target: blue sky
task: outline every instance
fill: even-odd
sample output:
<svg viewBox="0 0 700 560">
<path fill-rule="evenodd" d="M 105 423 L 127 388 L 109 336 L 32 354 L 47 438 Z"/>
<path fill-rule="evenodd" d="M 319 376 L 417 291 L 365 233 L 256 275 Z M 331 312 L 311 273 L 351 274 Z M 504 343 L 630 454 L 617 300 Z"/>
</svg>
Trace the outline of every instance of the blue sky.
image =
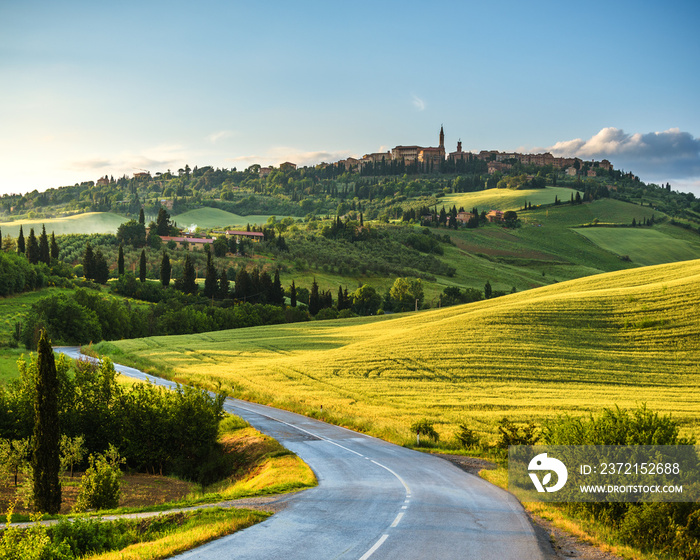
<svg viewBox="0 0 700 560">
<path fill-rule="evenodd" d="M 245 168 L 253 163 L 277 165 L 286 159 L 304 165 L 387 149 L 399 144 L 436 145 L 440 125 L 444 125 L 448 151 L 453 151 L 460 137 L 466 150 L 488 149 L 534 151 L 611 160 L 616 167 L 633 171 L 646 181 L 671 182 L 676 189 L 700 191 L 700 5 L 694 0 L 657 2 L 466 1 L 246 2 L 122 2 L 0 0 L 0 192 L 23 192 L 148 170 L 154 173 L 189 165 Z"/>
</svg>

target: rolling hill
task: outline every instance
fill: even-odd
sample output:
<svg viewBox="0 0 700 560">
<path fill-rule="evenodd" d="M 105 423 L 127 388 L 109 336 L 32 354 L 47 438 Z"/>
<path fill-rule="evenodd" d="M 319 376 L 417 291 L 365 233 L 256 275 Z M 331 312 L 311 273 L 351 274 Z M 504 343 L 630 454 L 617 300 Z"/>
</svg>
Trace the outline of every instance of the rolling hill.
<svg viewBox="0 0 700 560">
<path fill-rule="evenodd" d="M 516 421 L 538 421 L 561 414 L 586 414 L 609 406 L 633 407 L 644 402 L 655 411 L 674 414 L 688 434 L 700 435 L 700 339 L 697 334 L 700 303 L 700 260 L 596 275 L 463 306 L 401 315 L 261 327 L 186 336 L 164 337 L 104 343 L 97 349 L 110 353 L 116 360 L 169 368 L 177 381 L 214 386 L 218 382 L 239 396 L 318 414 L 322 405 L 324 416 L 400 442 L 408 438 L 408 426 L 419 417 L 431 418 L 443 436 L 450 436 L 461 421 L 493 439 L 496 422 L 504 416 Z"/>
<path fill-rule="evenodd" d="M 20 220 L 0 223 L 3 236 L 10 234 L 13 237 L 18 237 L 20 226 L 22 226 L 25 237 L 29 234 L 29 230 L 33 227 L 37 236 L 41 233 L 42 225 L 45 225 L 48 234 L 54 231 L 55 235 L 74 234 L 116 233 L 119 226 L 128 220 L 126 217 L 108 212 L 89 212 L 65 217 L 30 220 Z"/>
<path fill-rule="evenodd" d="M 187 228 L 193 225 L 203 228 L 222 228 L 228 226 L 235 226 L 244 227 L 248 224 L 253 225 L 260 225 L 265 224 L 270 216 L 268 215 L 252 215 L 244 216 L 228 212 L 220 209 L 207 207 L 202 207 L 172 216 L 173 221 L 177 223 L 179 227 Z M 280 219 L 286 216 L 276 216 Z"/>
</svg>

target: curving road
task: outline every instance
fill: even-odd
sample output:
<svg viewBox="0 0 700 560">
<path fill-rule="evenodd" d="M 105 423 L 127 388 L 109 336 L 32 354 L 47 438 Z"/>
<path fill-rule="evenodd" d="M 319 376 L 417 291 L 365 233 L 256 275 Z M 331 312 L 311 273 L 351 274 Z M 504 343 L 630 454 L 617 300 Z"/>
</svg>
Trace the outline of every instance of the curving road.
<svg viewBox="0 0 700 560">
<path fill-rule="evenodd" d="M 304 460 L 315 472 L 320 485 L 291 496 L 285 509 L 264 522 L 178 556 L 183 559 L 244 559 L 327 560 L 339 558 L 357 560 L 424 559 L 533 560 L 551 558 L 553 554 L 546 539 L 539 539 L 521 505 L 513 496 L 473 475 L 464 472 L 443 459 L 404 448 L 368 436 L 289 412 L 234 399 L 226 399 L 225 409 L 244 418 L 257 429 L 273 437 Z M 126 375 L 174 388 L 174 383 L 147 375 L 135 369 L 115 364 L 116 369 Z M 79 356 L 77 348 L 56 348 L 74 358 Z"/>
</svg>

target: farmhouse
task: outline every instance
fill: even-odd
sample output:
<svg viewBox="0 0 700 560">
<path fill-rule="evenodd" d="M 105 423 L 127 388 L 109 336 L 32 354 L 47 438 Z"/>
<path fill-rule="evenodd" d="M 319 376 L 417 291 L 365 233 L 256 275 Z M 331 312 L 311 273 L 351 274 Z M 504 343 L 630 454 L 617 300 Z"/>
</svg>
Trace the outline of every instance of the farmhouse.
<svg viewBox="0 0 700 560">
<path fill-rule="evenodd" d="M 229 237 L 235 236 L 238 241 L 242 238 L 246 238 L 250 239 L 255 242 L 263 241 L 264 235 L 262 232 L 246 231 L 226 230 L 225 235 Z"/>
<path fill-rule="evenodd" d="M 166 243 L 170 241 L 174 241 L 178 249 L 183 247 L 183 244 L 186 243 L 191 246 L 193 250 L 203 250 L 206 245 L 213 244 L 214 240 L 213 239 L 201 238 L 179 237 L 162 236 L 162 241 Z"/>
<path fill-rule="evenodd" d="M 498 223 L 503 221 L 503 211 L 497 210 L 492 210 L 488 212 L 486 216 L 487 220 L 491 223 Z"/>
</svg>

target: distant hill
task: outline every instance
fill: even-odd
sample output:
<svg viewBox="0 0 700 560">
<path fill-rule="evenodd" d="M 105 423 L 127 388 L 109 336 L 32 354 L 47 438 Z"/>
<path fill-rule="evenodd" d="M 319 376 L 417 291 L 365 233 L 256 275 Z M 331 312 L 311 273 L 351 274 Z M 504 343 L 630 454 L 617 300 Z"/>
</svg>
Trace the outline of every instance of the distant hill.
<svg viewBox="0 0 700 560">
<path fill-rule="evenodd" d="M 53 232 L 57 235 L 72 234 L 116 233 L 118 226 L 129 220 L 126 217 L 108 212 L 89 212 L 66 217 L 39 219 L 29 219 L 6 222 L 0 222 L 3 236 L 10 235 L 14 238 L 18 236 L 21 225 L 25 236 L 29 234 L 30 229 L 34 228 L 37 235 L 41 232 L 42 224 L 46 226 L 47 234 Z"/>
<path fill-rule="evenodd" d="M 244 397 L 318 413 L 322 404 L 324 414 L 395 440 L 407 437 L 409 423 L 423 416 L 433 420 L 445 438 L 462 422 L 493 437 L 496 422 L 505 416 L 517 421 L 538 421 L 561 414 L 584 414 L 617 405 L 632 408 L 643 402 L 660 413 L 672 413 L 686 433 L 700 435 L 700 347 L 698 310 L 700 306 L 700 260 L 597 275 L 463 306 L 402 315 L 261 327 L 195 335 L 113 342 L 102 346 L 123 362 L 132 356 L 142 362 L 173 368 L 176 380 L 210 386 L 219 381 Z"/>
<path fill-rule="evenodd" d="M 262 225 L 266 223 L 270 215 L 254 215 L 244 216 L 229 212 L 220 209 L 208 207 L 202 207 L 172 216 L 172 220 L 176 222 L 178 226 L 186 228 L 195 225 L 201 228 L 223 228 L 229 226 L 235 226 L 244 227 L 248 224 L 253 225 Z M 276 216 L 280 219 L 286 216 Z"/>
</svg>

